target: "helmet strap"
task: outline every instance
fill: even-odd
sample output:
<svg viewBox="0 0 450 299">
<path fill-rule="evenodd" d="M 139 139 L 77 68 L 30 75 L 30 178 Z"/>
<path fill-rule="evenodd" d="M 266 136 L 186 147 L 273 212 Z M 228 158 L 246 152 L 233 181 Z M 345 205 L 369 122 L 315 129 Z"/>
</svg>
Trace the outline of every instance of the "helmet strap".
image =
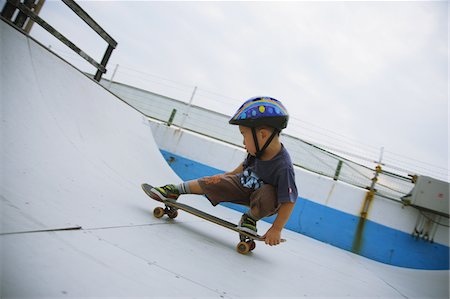
<svg viewBox="0 0 450 299">
<path fill-rule="evenodd" d="M 262 153 L 263 152 L 260 152 L 258 140 L 256 132 L 256 128 L 253 127 L 251 128 L 254 142 L 256 151 L 256 154 L 255 154 L 258 159 Z"/>
<path fill-rule="evenodd" d="M 255 154 L 256 158 L 260 158 L 266 149 L 270 144 L 274 137 L 278 134 L 279 134 L 279 130 L 278 129 L 274 129 L 271 135 L 266 142 L 262 148 L 263 149 L 259 149 L 259 145 L 256 132 L 256 128 L 252 127 L 252 133 L 255 145 L 256 152 Z"/>
</svg>

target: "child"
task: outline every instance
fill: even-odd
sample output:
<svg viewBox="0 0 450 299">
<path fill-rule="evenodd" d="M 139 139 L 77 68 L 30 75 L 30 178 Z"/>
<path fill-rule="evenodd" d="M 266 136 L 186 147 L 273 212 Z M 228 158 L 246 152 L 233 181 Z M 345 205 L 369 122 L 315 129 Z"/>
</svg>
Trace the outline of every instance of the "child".
<svg viewBox="0 0 450 299">
<path fill-rule="evenodd" d="M 295 176 L 290 156 L 279 139 L 279 135 L 282 129 L 286 128 L 289 116 L 284 106 L 274 98 L 266 97 L 256 97 L 248 100 L 241 106 L 228 123 L 239 126 L 239 130 L 243 136 L 245 148 L 248 154 L 246 159 L 236 169 L 227 173 L 185 182 L 179 185 L 168 185 L 152 188 L 149 196 L 157 200 L 163 200 L 169 198 L 176 200 L 181 194 L 204 194 L 214 206 L 222 202 L 231 202 L 248 206 L 250 209 L 243 215 L 239 224 L 239 229 L 255 235 L 257 234 L 256 222 L 260 219 L 274 214 L 278 214 L 273 224 L 263 237 L 268 245 L 278 245 L 281 240 L 281 232 L 289 218 L 295 204 L 298 195 L 295 180 Z"/>
</svg>

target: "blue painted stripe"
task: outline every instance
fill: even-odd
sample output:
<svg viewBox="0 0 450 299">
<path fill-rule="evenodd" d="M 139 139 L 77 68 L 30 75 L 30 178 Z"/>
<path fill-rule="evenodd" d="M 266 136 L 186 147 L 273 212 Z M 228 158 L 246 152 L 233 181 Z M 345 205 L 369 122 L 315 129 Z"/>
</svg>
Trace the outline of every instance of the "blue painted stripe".
<svg viewBox="0 0 450 299">
<path fill-rule="evenodd" d="M 287 224 L 286 228 L 349 251 L 355 252 L 368 258 L 391 265 L 416 269 L 449 270 L 449 247 L 440 244 L 427 242 L 421 239 L 415 239 L 411 235 L 369 220 L 364 221 L 364 228 L 360 243 L 355 247 L 354 240 L 361 221 L 359 217 L 319 204 L 307 199 L 299 198 L 292 214 Z M 174 171 L 185 181 L 207 176 L 223 173 L 223 171 L 195 161 L 161 150 L 164 157 Z M 247 211 L 246 207 L 228 203 L 223 205 L 242 212 Z M 271 224 L 276 216 L 263 219 Z"/>
</svg>

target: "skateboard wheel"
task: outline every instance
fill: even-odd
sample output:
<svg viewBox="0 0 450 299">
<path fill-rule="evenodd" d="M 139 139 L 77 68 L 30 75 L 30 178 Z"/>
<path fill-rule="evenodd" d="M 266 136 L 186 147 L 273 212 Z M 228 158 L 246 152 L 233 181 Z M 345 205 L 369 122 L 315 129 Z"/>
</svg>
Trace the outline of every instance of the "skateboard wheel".
<svg viewBox="0 0 450 299">
<path fill-rule="evenodd" d="M 236 248 L 239 253 L 243 254 L 247 254 L 251 249 L 250 249 L 251 247 L 249 243 L 245 242 L 240 242 L 237 246 Z"/>
<path fill-rule="evenodd" d="M 173 209 L 172 209 L 167 213 L 169 217 L 169 218 L 173 219 L 177 217 L 178 215 L 178 211 Z"/>
<path fill-rule="evenodd" d="M 247 242 L 249 244 L 250 250 L 251 251 L 253 251 L 255 249 L 256 245 L 255 241 L 252 240 Z"/>
<path fill-rule="evenodd" d="M 165 210 L 164 209 L 160 207 L 156 207 L 153 211 L 153 213 L 154 217 L 159 218 L 160 218 L 165 214 Z"/>
</svg>

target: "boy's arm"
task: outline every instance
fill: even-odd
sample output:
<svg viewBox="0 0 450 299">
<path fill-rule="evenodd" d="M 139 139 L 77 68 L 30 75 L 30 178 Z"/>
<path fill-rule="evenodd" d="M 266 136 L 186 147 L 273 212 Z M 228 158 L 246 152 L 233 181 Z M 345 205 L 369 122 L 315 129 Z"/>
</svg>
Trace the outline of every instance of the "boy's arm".
<svg viewBox="0 0 450 299">
<path fill-rule="evenodd" d="M 289 203 L 282 203 L 279 208 L 277 216 L 272 226 L 266 233 L 263 237 L 265 239 L 265 243 L 272 246 L 277 245 L 281 242 L 281 232 L 288 220 L 293 210 L 295 203 L 287 202 Z"/>
</svg>

